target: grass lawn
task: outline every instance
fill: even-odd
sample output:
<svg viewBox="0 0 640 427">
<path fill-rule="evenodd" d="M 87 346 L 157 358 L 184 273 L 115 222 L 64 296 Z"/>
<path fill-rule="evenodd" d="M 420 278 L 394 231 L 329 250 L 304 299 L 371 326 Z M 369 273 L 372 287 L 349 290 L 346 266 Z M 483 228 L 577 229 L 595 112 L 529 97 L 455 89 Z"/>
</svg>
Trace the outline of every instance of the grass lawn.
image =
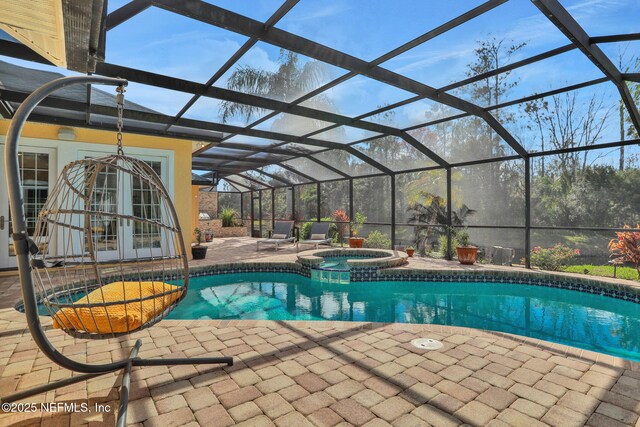
<svg viewBox="0 0 640 427">
<path fill-rule="evenodd" d="M 567 272 L 585 274 L 596 276 L 609 277 L 613 277 L 614 267 L 609 265 L 594 265 L 587 264 L 583 265 L 574 265 L 563 268 L 563 271 Z M 616 274 L 617 278 L 632 280 L 639 280 L 638 276 L 638 272 L 635 268 L 629 267 L 617 267 Z"/>
</svg>

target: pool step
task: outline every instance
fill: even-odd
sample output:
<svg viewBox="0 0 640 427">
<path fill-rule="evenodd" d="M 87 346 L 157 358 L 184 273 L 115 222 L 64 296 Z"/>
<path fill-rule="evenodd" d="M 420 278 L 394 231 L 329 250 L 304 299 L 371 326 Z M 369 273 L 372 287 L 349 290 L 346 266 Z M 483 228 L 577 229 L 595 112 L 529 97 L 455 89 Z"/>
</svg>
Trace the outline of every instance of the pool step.
<svg viewBox="0 0 640 427">
<path fill-rule="evenodd" d="M 348 271 L 329 270 L 319 269 L 311 269 L 311 279 L 322 283 L 343 284 L 350 284 L 350 272 Z"/>
</svg>

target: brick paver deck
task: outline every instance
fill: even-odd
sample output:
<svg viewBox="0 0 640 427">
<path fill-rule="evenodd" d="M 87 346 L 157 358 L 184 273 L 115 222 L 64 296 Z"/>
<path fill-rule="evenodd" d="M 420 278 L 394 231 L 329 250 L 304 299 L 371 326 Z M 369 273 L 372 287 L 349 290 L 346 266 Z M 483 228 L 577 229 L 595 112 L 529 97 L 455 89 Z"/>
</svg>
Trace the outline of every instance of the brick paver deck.
<svg viewBox="0 0 640 427">
<path fill-rule="evenodd" d="M 77 340 L 50 328 L 50 319 L 42 318 L 51 340 L 62 353 L 82 362 L 102 363 L 125 357 L 136 338 L 143 339 L 141 357 L 235 356 L 234 367 L 208 366 L 151 367 L 134 369 L 128 420 L 131 424 L 149 426 L 226 426 L 234 424 L 248 426 L 426 426 L 487 425 L 616 426 L 623 425 L 640 427 L 640 364 L 608 356 L 523 337 L 471 329 L 431 325 L 331 322 L 219 321 L 166 321 L 125 338 L 96 341 Z M 15 301 L 15 277 L 0 281 L 3 292 L 0 316 L 0 396 L 71 375 L 53 364 L 39 352 L 30 337 L 24 317 L 10 307 Z M 117 403 L 119 378 L 113 373 L 25 400 L 31 403 L 88 403 L 89 412 L 46 412 L 0 413 L 0 425 L 28 426 L 113 425 Z M 258 257 L 277 260 L 294 256 L 292 249 L 256 255 L 249 239 L 234 239 L 214 244 L 206 262 L 228 262 L 230 257 Z M 409 344 L 415 337 L 431 337 L 442 341 L 445 347 L 436 351 L 422 351 Z M 235 245 L 235 251 L 229 255 L 229 245 Z"/>
</svg>

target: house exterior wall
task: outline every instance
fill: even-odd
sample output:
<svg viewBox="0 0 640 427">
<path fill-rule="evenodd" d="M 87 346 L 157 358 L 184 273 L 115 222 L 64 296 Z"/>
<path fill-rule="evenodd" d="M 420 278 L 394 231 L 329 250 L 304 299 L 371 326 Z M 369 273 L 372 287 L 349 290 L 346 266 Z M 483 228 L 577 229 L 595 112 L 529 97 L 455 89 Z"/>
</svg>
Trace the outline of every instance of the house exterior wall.
<svg viewBox="0 0 640 427">
<path fill-rule="evenodd" d="M 201 191 L 199 197 L 199 213 L 207 213 L 212 219 L 217 218 L 218 206 L 218 193 L 215 191 Z"/>
<path fill-rule="evenodd" d="M 192 213 L 192 193 L 186 189 L 191 189 L 191 141 L 131 134 L 125 132 L 123 136 L 124 153 L 136 156 L 166 159 L 168 182 L 165 183 L 174 203 L 187 249 L 190 245 L 194 225 Z M 52 149 L 55 156 L 56 176 L 67 163 L 77 159 L 81 152 L 93 152 L 101 154 L 116 153 L 116 132 L 79 128 L 73 128 L 75 135 L 75 141 L 58 140 L 58 132 L 61 126 L 35 123 L 25 123 L 21 136 L 20 147 L 46 147 Z M 4 142 L 10 122 L 6 120 L 0 120 L 0 143 L 4 149 Z M 192 256 L 188 249 L 188 255 Z"/>
</svg>

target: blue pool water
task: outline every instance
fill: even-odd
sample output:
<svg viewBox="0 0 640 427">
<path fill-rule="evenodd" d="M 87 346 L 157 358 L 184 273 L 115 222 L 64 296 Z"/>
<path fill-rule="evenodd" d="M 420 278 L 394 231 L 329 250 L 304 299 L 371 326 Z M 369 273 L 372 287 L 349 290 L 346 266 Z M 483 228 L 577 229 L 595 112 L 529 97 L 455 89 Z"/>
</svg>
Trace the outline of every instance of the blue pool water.
<svg viewBox="0 0 640 427">
<path fill-rule="evenodd" d="M 347 262 L 348 260 L 359 259 L 370 259 L 379 258 L 382 256 L 338 256 L 334 257 L 327 257 L 323 258 L 323 262 L 319 266 L 319 268 L 324 270 L 343 271 L 349 271 L 350 267 Z"/>
<path fill-rule="evenodd" d="M 329 320 L 441 324 L 499 331 L 542 339 L 640 361 L 640 308 L 638 304 L 602 296 L 567 290 L 535 286 L 492 283 L 386 282 L 338 284 L 321 284 L 294 274 L 266 273 L 244 273 L 191 278 L 189 294 L 169 316 L 170 319 L 258 319 L 281 320 Z"/>
<path fill-rule="evenodd" d="M 320 269 L 329 270 L 346 271 L 350 270 L 350 266 L 346 263 L 349 258 L 341 257 L 326 257 L 323 261 L 319 266 Z"/>
</svg>

